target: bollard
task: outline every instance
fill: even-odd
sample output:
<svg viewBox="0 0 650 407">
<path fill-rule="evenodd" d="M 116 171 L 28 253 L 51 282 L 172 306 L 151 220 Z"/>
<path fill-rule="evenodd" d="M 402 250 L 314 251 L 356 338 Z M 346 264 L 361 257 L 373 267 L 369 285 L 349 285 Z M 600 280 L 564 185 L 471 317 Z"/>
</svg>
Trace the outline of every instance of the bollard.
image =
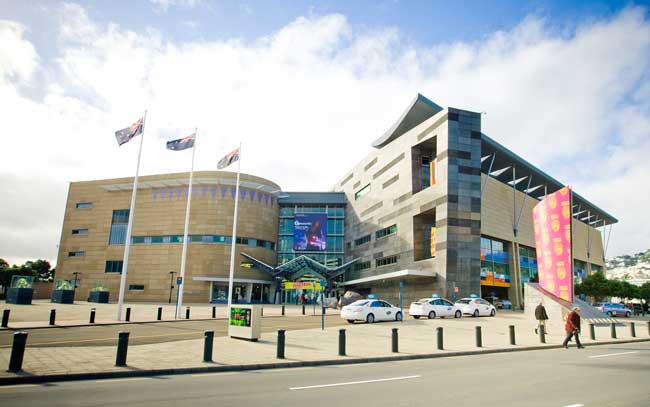
<svg viewBox="0 0 650 407">
<path fill-rule="evenodd" d="M 346 354 L 346 330 L 344 329 L 340 329 L 339 331 L 338 352 L 339 356 L 345 356 Z"/>
<path fill-rule="evenodd" d="M 650 322 L 647 322 L 648 332 L 649 336 L 650 334 Z"/>
<path fill-rule="evenodd" d="M 118 332 L 118 344 L 116 358 L 115 366 L 121 367 L 126 366 L 127 355 L 129 338 L 129 332 Z"/>
<path fill-rule="evenodd" d="M 616 324 L 617 323 L 613 322 L 611 324 L 611 330 L 610 328 L 611 333 L 611 337 L 612 339 L 616 339 L 617 338 L 616 331 Z"/>
<path fill-rule="evenodd" d="M 162 320 L 162 309 L 163 311 L 162 307 L 158 307 L 157 312 L 157 319 L 158 321 Z"/>
<path fill-rule="evenodd" d="M 512 345 L 516 345 L 515 334 L 515 327 L 514 325 L 510 325 L 509 328 L 510 340 L 510 344 Z"/>
<path fill-rule="evenodd" d="M 52 309 L 50 313 L 49 321 L 49 325 L 55 325 L 56 314 L 56 310 L 54 309 Z"/>
<path fill-rule="evenodd" d="M 2 318 L 1 327 L 6 328 L 8 327 L 8 323 L 9 319 L 10 311 L 9 309 L 4 309 L 3 312 Z"/>
<path fill-rule="evenodd" d="M 128 307 L 126 309 L 126 314 L 125 321 L 129 322 L 130 320 L 131 313 L 131 309 L 132 308 Z"/>
<path fill-rule="evenodd" d="M 284 316 L 285 316 L 285 305 L 282 305 L 281 310 L 281 315 Z"/>
<path fill-rule="evenodd" d="M 546 343 L 545 336 L 545 325 L 541 325 L 539 328 L 539 335 L 540 343 Z"/>
<path fill-rule="evenodd" d="M 190 319 L 190 308 L 189 305 L 186 309 L 186 319 Z"/>
<path fill-rule="evenodd" d="M 443 329 L 442 327 L 438 327 L 437 329 L 436 327 L 437 333 L 437 349 L 439 350 L 443 350 Z"/>
<path fill-rule="evenodd" d="M 398 353 L 398 328 L 392 328 L 392 352 L 394 353 Z"/>
<path fill-rule="evenodd" d="M 322 311 L 323 315 L 326 315 L 326 307 L 322 307 Z"/>
<path fill-rule="evenodd" d="M 25 332 L 15 332 L 12 347 L 10 358 L 9 362 L 8 371 L 15 372 L 22 370 L 22 366 L 24 355 L 27 337 L 28 334 Z"/>
<path fill-rule="evenodd" d="M 212 362 L 213 342 L 214 336 L 214 332 L 212 331 L 205 331 L 204 336 L 204 344 L 203 361 L 206 362 Z"/>
<path fill-rule="evenodd" d="M 305 304 L 302 304 L 302 315 L 305 315 Z"/>
<path fill-rule="evenodd" d="M 592 323 L 589 324 L 590 330 L 590 338 L 591 340 L 595 340 L 596 339 L 595 334 L 595 325 Z"/>
<path fill-rule="evenodd" d="M 476 346 L 480 348 L 481 346 L 482 348 L 482 335 L 481 326 L 476 326 L 475 328 L 475 332 Z"/>
<path fill-rule="evenodd" d="M 213 306 L 212 309 L 212 319 L 216 319 L 216 306 Z"/>
<path fill-rule="evenodd" d="M 262 307 L 260 307 L 260 316 L 263 317 L 264 313 L 264 308 Z"/>
<path fill-rule="evenodd" d="M 630 324 L 630 332 L 632 337 L 636 337 L 635 324 L 636 323 L 632 322 Z"/>
<path fill-rule="evenodd" d="M 95 322 L 95 318 L 96 310 L 95 308 L 91 308 L 89 322 L 90 324 L 94 324 Z"/>
<path fill-rule="evenodd" d="M 276 357 L 279 359 L 284 359 L 285 357 L 285 330 L 278 330 L 277 333 L 277 348 Z"/>
</svg>

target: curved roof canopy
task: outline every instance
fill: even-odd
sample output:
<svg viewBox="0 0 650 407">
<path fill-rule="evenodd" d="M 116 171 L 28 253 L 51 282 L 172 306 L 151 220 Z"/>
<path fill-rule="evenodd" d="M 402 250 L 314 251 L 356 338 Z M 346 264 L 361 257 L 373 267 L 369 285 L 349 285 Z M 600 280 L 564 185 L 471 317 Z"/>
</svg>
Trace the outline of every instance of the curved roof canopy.
<svg viewBox="0 0 650 407">
<path fill-rule="evenodd" d="M 373 142 L 372 146 L 376 148 L 381 148 L 421 123 L 444 109 L 422 95 L 418 93 L 414 100 L 410 103 L 408 107 L 395 123 L 378 139 Z"/>
<path fill-rule="evenodd" d="M 335 268 L 330 268 L 307 256 L 302 255 L 293 259 L 288 262 L 276 267 L 271 266 L 261 261 L 246 253 L 241 252 L 241 255 L 252 262 L 255 267 L 268 273 L 275 278 L 294 280 L 307 272 L 311 271 L 328 280 L 332 280 L 345 272 L 348 268 L 360 259 L 355 259 Z"/>
</svg>

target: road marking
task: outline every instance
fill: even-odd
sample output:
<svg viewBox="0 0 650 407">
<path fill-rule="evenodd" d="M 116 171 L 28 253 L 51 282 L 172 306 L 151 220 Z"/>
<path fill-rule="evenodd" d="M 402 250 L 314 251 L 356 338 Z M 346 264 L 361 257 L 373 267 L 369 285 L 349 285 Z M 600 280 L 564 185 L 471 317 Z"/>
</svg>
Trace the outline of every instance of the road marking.
<svg viewBox="0 0 650 407">
<path fill-rule="evenodd" d="M 97 383 L 107 383 L 118 382 L 131 381 L 150 380 L 150 378 L 148 377 L 138 377 L 134 378 L 121 378 L 104 380 L 100 380 L 94 381 Z"/>
<path fill-rule="evenodd" d="M 411 376 L 406 376 L 389 378 L 368 380 L 351 382 L 346 382 L 329 384 L 308 386 L 296 387 L 289 388 L 289 390 L 300 390 L 317 388 L 321 388 L 341 386 L 372 383 L 391 381 L 404 380 L 422 377 L 419 375 L 413 375 Z"/>
<path fill-rule="evenodd" d="M 630 354 L 639 353 L 639 351 L 632 351 L 630 352 L 623 352 L 619 353 L 607 354 L 599 355 L 589 356 L 589 358 L 598 358 L 612 356 L 623 355 Z"/>
<path fill-rule="evenodd" d="M 18 384 L 16 385 L 12 385 L 0 386 L 0 390 L 4 389 L 13 388 L 21 388 L 34 387 L 39 385 L 33 384 Z"/>
<path fill-rule="evenodd" d="M 584 404 L 570 404 L 572 405 L 567 405 L 563 407 L 584 407 Z"/>
<path fill-rule="evenodd" d="M 206 373 L 192 374 L 191 377 L 196 377 L 215 376 L 226 376 L 231 375 L 240 374 L 243 372 L 209 372 L 211 373 Z"/>
</svg>

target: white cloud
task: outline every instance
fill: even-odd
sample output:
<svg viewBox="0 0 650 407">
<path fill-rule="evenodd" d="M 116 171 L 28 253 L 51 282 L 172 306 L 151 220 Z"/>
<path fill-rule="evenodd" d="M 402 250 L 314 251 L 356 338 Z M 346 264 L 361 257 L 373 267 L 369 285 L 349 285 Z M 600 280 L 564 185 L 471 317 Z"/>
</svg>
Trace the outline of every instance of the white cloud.
<svg viewBox="0 0 650 407">
<path fill-rule="evenodd" d="M 113 23 L 103 24 L 90 20 L 82 7 L 65 5 L 55 61 L 40 61 L 22 26 L 11 22 L 0 22 L 0 104 L 12 110 L 0 123 L 0 135 L 21 135 L 7 144 L 0 173 L 5 187 L 14 190 L 25 206 L 2 207 L 15 213 L 11 220 L 0 219 L 0 255 L 11 259 L 45 257 L 53 260 L 59 237 L 66 181 L 132 176 L 138 147 L 134 142 L 118 148 L 111 134 L 149 110 L 141 174 L 187 171 L 190 154 L 165 151 L 163 141 L 188 134 L 198 125 L 196 169 L 215 169 L 217 159 L 243 140 L 242 170 L 272 179 L 288 190 L 327 190 L 369 151 L 369 144 L 393 122 L 418 91 L 442 105 L 489 112 L 482 123 L 484 131 L 559 179 L 575 186 L 577 191 L 621 220 L 614 232 L 609 254 L 646 249 L 650 244 L 649 218 L 650 194 L 644 178 L 650 171 L 650 161 L 644 156 L 650 149 L 650 57 L 650 26 L 645 9 L 629 9 L 613 18 L 584 25 L 571 34 L 558 35 L 540 19 L 528 18 L 511 31 L 498 32 L 477 43 L 433 44 L 428 49 L 405 45 L 399 30 L 389 27 L 361 31 L 340 15 L 301 17 L 277 31 L 248 44 L 239 40 L 173 42 L 157 31 L 130 32 Z M 46 72 L 42 99 L 29 98 L 23 91 L 35 71 Z M 48 225 L 40 231 L 27 226 L 35 219 Z M 17 235 L 34 244 L 15 245 Z M 35 218 L 31 217 L 34 207 L 47 207 Z M 24 189 L 47 192 L 49 199 Z"/>
<path fill-rule="evenodd" d="M 204 2 L 201 0 L 149 0 L 152 5 L 154 6 L 154 10 L 157 12 L 165 13 L 171 8 L 177 7 L 178 8 L 193 8 L 199 6 Z"/>
</svg>

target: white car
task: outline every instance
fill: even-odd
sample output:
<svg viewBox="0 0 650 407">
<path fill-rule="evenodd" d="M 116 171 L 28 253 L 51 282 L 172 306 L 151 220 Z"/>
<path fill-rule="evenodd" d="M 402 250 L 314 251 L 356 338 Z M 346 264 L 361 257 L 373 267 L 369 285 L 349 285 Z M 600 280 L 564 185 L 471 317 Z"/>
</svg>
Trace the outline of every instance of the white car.
<svg viewBox="0 0 650 407">
<path fill-rule="evenodd" d="M 462 310 L 463 314 L 467 314 L 474 317 L 483 316 L 496 316 L 496 308 L 491 304 L 487 301 L 481 298 L 462 298 L 456 302 L 456 305 Z"/>
<path fill-rule="evenodd" d="M 408 313 L 416 319 L 423 317 L 428 317 L 429 319 L 433 319 L 437 317 L 451 317 L 460 318 L 463 313 L 459 306 L 445 299 L 437 297 L 430 298 L 421 299 L 415 302 L 411 303 Z"/>
<path fill-rule="evenodd" d="M 399 308 L 385 301 L 377 299 L 362 299 L 343 307 L 340 314 L 341 318 L 346 319 L 349 323 L 353 323 L 356 321 L 365 321 L 369 323 L 372 323 L 376 321 L 402 321 L 402 314 Z"/>
</svg>

